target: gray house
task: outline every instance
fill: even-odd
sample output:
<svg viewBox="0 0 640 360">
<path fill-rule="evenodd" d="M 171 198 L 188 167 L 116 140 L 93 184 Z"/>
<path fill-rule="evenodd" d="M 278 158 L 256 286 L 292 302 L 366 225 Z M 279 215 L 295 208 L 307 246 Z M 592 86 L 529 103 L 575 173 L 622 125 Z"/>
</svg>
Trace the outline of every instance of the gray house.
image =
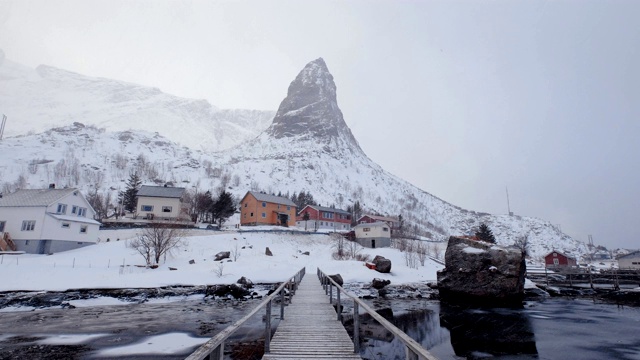
<svg viewBox="0 0 640 360">
<path fill-rule="evenodd" d="M 385 222 L 375 222 L 373 223 L 366 223 L 360 224 L 354 227 L 356 242 L 365 247 L 373 248 L 386 247 L 390 247 L 391 243 L 391 235 L 390 226 Z"/>
<path fill-rule="evenodd" d="M 622 256 L 618 258 L 618 267 L 621 269 L 640 269 L 640 251 L 636 251 L 623 256 Z"/>
</svg>

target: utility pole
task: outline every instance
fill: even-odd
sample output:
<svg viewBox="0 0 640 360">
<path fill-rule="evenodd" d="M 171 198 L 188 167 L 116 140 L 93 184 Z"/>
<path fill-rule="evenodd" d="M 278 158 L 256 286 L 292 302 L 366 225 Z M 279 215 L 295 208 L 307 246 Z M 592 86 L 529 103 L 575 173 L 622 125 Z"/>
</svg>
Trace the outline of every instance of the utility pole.
<svg viewBox="0 0 640 360">
<path fill-rule="evenodd" d="M 2 114 L 2 119 L 0 123 L 0 141 L 1 139 L 2 141 L 5 128 L 7 117 L 5 114 Z"/>
<path fill-rule="evenodd" d="M 508 209 L 508 213 L 511 217 L 513 214 L 510 210 L 510 203 L 509 198 L 508 187 L 505 186 L 506 192 L 507 201 Z"/>
</svg>

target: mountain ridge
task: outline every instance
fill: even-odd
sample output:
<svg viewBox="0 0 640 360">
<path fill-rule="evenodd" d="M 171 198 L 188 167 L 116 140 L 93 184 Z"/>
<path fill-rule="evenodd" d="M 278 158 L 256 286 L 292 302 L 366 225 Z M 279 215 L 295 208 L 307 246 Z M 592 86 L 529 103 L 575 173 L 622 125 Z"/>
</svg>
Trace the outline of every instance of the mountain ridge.
<svg viewBox="0 0 640 360">
<path fill-rule="evenodd" d="M 322 204 L 344 207 L 357 201 L 368 211 L 393 216 L 402 215 L 413 228 L 429 239 L 440 241 L 451 235 L 469 234 L 482 222 L 489 224 L 501 244 L 507 245 L 526 235 L 534 245 L 531 253 L 537 257 L 553 248 L 574 254 L 586 253 L 586 246 L 564 234 L 548 222 L 533 218 L 504 215 L 492 215 L 463 209 L 449 203 L 387 172 L 367 157 L 351 133 L 337 104 L 337 91 L 332 77 L 321 58 L 308 64 L 292 82 L 271 125 L 255 137 L 248 137 L 239 144 L 220 152 L 207 152 L 183 147 L 161 134 L 144 131 L 108 131 L 78 123 L 36 134 L 8 138 L 0 144 L 0 149 L 9 156 L 0 162 L 0 178 L 17 180 L 4 180 L 3 189 L 20 186 L 41 187 L 51 182 L 82 188 L 86 191 L 99 191 L 113 194 L 123 186 L 129 172 L 138 171 L 146 183 L 161 183 L 169 181 L 188 188 L 202 190 L 225 189 L 240 197 L 248 190 L 263 191 L 271 193 L 308 191 Z M 171 133 L 171 129 L 162 129 L 163 134 Z M 318 74 L 316 80 L 308 74 Z M 39 154 L 47 154 L 48 158 L 41 158 Z M 307 126 L 299 126 L 302 120 Z"/>
</svg>

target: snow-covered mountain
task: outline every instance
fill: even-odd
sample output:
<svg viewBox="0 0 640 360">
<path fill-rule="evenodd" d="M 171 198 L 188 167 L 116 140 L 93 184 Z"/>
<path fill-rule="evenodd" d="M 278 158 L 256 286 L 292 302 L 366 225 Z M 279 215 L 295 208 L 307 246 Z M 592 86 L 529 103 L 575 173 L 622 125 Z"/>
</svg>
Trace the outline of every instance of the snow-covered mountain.
<svg viewBox="0 0 640 360">
<path fill-rule="evenodd" d="M 5 59 L 0 64 L 0 112 L 8 115 L 5 137 L 30 132 L 41 132 L 54 127 L 64 126 L 76 122 L 92 125 L 112 131 L 139 130 L 154 132 L 160 130 L 171 140 L 191 148 L 212 151 L 225 149 L 256 136 L 268 127 L 274 115 L 273 111 L 241 110 L 220 110 L 205 100 L 186 99 L 164 93 L 158 89 L 109 79 L 89 77 L 44 65 L 32 69 Z"/>
<path fill-rule="evenodd" d="M 108 119 L 86 121 L 36 134 L 8 137 L 0 143 L 0 182 L 6 192 L 18 187 L 43 187 L 52 182 L 62 186 L 77 186 L 89 191 L 96 189 L 106 192 L 124 188 L 124 182 L 131 171 L 137 171 L 147 183 L 171 181 L 178 186 L 203 190 L 225 188 L 240 197 L 248 190 L 261 190 L 271 193 L 308 191 L 323 205 L 334 205 L 344 208 L 358 200 L 367 211 L 393 216 L 401 215 L 413 226 L 434 240 L 444 240 L 450 235 L 471 233 L 481 223 L 489 224 L 500 244 L 510 244 L 523 235 L 529 237 L 532 255 L 540 257 L 553 248 L 577 255 L 586 253 L 586 246 L 561 232 L 549 222 L 529 217 L 485 214 L 459 208 L 388 173 L 364 154 L 345 122 L 337 102 L 336 86 L 323 59 L 318 59 L 307 64 L 290 86 L 270 126 L 256 137 L 244 137 L 237 146 L 215 153 L 196 150 L 178 145 L 171 137 L 172 127 L 163 127 L 158 123 L 147 128 L 158 133 L 139 131 L 113 131 L 114 127 L 109 125 L 108 131 L 86 124 L 100 124 Z M 58 70 L 53 70 L 63 90 L 79 86 L 80 100 L 68 99 L 63 112 L 53 107 L 52 114 L 82 114 L 83 103 L 100 103 L 107 112 L 109 104 L 102 99 L 120 87 L 125 87 L 120 103 L 132 104 L 137 94 L 154 93 L 149 88 L 101 79 L 90 79 Z M 190 105 L 198 102 L 159 93 L 152 96 L 142 95 L 145 111 L 168 114 L 176 110 L 174 100 Z M 24 91 L 19 97 L 21 106 L 35 101 L 40 90 L 53 91 L 55 83 L 34 88 L 32 93 Z M 0 99 L 10 98 L 5 89 L 4 78 L 0 78 Z M 10 64 L 12 71 L 2 70 L 7 60 L 0 67 L 0 76 L 15 72 L 16 64 Z M 68 123 L 79 118 L 55 119 L 56 123 Z M 97 92 L 94 82 L 109 87 Z M 13 104 L 17 112 L 23 114 L 29 111 Z M 82 92 L 80 84 L 87 84 L 87 93 Z M 194 127 L 197 122 L 195 117 L 188 119 Z M 39 77 L 37 83 L 46 81 Z M 116 104 L 118 111 L 123 108 Z"/>
</svg>

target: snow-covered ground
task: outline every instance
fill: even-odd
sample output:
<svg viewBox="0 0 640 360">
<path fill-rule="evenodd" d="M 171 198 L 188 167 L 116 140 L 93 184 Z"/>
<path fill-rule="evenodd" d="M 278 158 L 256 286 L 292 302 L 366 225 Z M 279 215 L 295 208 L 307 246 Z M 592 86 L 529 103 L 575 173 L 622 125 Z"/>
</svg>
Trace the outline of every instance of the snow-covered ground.
<svg viewBox="0 0 640 360">
<path fill-rule="evenodd" d="M 393 261 L 391 273 L 384 274 L 368 269 L 360 260 L 338 261 L 332 259 L 333 247 L 331 238 L 324 234 L 304 235 L 300 234 L 194 231 L 184 238 L 184 246 L 162 260 L 158 269 L 149 269 L 143 266 L 145 262 L 141 255 L 127 245 L 136 235 L 136 230 L 106 230 L 100 232 L 101 242 L 96 245 L 51 255 L 1 255 L 0 268 L 4 278 L 0 285 L 0 291 L 26 290 L 33 291 L 60 291 L 85 288 L 144 288 L 177 285 L 202 285 L 235 283 L 242 275 L 257 283 L 270 283 L 282 281 L 296 273 L 301 267 L 306 267 L 307 273 L 315 273 L 317 266 L 328 273 L 340 273 L 346 283 L 369 282 L 375 277 L 389 280 L 395 285 L 436 280 L 436 272 L 444 266 L 427 259 L 426 264 L 415 269 L 405 265 L 404 253 L 392 248 L 362 249 L 361 254 L 381 255 Z M 235 261 L 213 262 L 214 255 L 222 251 L 232 251 L 231 259 L 237 254 Z M 264 255 L 267 246 L 271 249 L 273 256 Z M 310 255 L 301 255 L 308 250 Z M 188 264 L 193 259 L 196 264 Z"/>
</svg>

